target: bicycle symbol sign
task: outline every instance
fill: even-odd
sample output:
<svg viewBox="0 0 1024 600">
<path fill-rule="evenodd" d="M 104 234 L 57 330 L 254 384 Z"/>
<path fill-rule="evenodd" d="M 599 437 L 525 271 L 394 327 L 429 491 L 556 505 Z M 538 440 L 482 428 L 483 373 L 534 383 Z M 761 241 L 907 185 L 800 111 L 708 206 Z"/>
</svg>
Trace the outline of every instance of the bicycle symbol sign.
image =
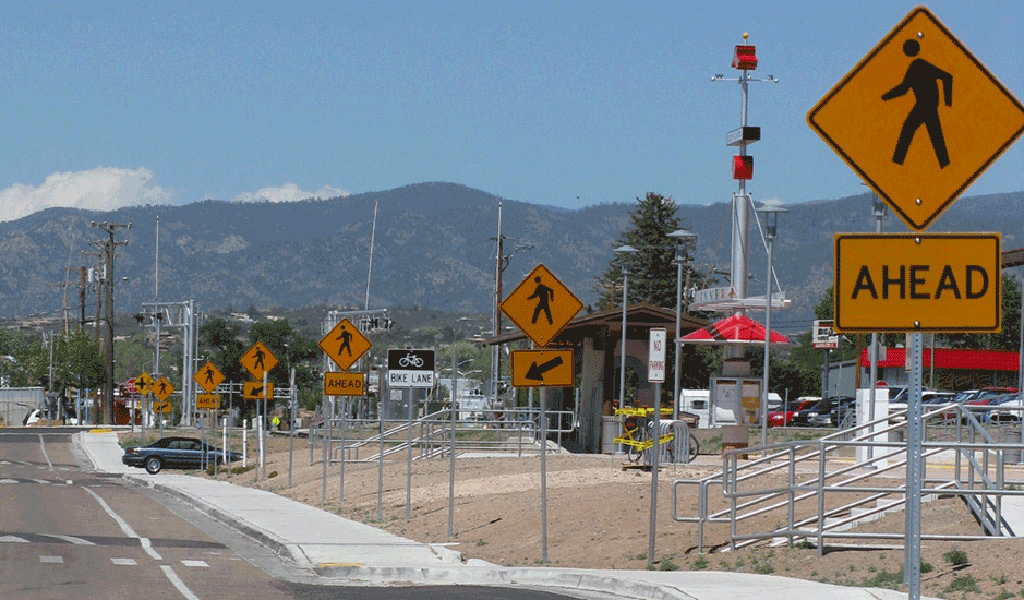
<svg viewBox="0 0 1024 600">
<path fill-rule="evenodd" d="M 433 386 L 434 378 L 435 355 L 433 349 L 388 349 L 388 382 L 391 387 L 421 387 L 428 388 Z"/>
</svg>

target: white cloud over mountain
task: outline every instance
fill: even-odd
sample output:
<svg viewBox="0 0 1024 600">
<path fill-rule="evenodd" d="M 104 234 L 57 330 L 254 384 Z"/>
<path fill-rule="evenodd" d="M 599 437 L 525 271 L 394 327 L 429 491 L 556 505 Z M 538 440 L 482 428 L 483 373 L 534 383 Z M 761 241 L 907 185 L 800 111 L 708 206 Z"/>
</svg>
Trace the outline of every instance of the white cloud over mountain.
<svg viewBox="0 0 1024 600">
<path fill-rule="evenodd" d="M 349 195 L 349 192 L 330 186 L 325 186 L 316 192 L 302 191 L 297 184 L 288 183 L 281 186 L 263 188 L 253 193 L 247 193 L 241 194 L 232 199 L 236 202 L 293 202 L 305 200 L 316 197 L 323 199 Z"/>
<path fill-rule="evenodd" d="M 107 211 L 129 206 L 181 203 L 181 199 L 172 190 L 160 186 L 155 180 L 153 172 L 145 168 L 131 169 L 108 167 L 101 167 L 85 171 L 56 172 L 50 175 L 39 185 L 17 183 L 0 191 L 0 221 L 14 220 L 50 207 L 67 207 Z M 288 183 L 280 186 L 263 188 L 253 193 L 242 194 L 232 199 L 237 202 L 293 202 L 318 197 L 323 199 L 350 195 L 347 191 L 327 185 L 315 192 L 304 191 L 296 184 Z"/>
<path fill-rule="evenodd" d="M 151 171 L 144 168 L 132 169 L 101 167 L 92 170 L 72 172 L 59 172 L 49 175 L 42 184 L 36 186 L 18 183 L 0 191 L 0 221 L 17 219 L 50 207 L 71 207 L 95 210 L 113 210 L 126 206 L 149 204 L 166 204 L 172 201 L 174 194 L 156 183 Z"/>
</svg>

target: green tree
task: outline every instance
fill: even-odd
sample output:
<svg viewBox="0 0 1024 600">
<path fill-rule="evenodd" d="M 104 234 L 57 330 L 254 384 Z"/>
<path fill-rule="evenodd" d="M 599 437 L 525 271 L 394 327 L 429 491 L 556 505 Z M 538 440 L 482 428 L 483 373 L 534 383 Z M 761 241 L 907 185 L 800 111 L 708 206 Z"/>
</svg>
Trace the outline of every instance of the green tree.
<svg viewBox="0 0 1024 600">
<path fill-rule="evenodd" d="M 935 337 L 941 341 L 940 345 L 957 348 L 988 349 L 1014 351 L 1019 350 L 1020 342 L 1021 312 L 1021 286 L 1019 281 L 1007 274 L 1003 274 L 1001 279 L 1002 291 L 1001 305 L 1002 317 L 1001 321 L 1002 325 L 1000 334 L 948 334 Z"/>
<path fill-rule="evenodd" d="M 678 207 L 672 199 L 655 193 L 648 193 L 644 199 L 638 199 L 638 205 L 630 215 L 630 226 L 616 239 L 615 248 L 627 244 L 636 248 L 638 252 L 633 256 L 615 255 L 603 275 L 597 279 L 596 285 L 600 292 L 600 305 L 611 308 L 621 300 L 622 266 L 627 260 L 630 265 L 628 299 L 629 303 L 648 302 L 660 307 L 675 309 L 677 285 L 677 270 L 674 264 L 676 242 L 666 235 L 680 228 L 680 220 L 677 214 Z M 684 261 L 692 262 L 691 246 L 684 248 Z M 691 279 L 691 285 L 698 285 L 702 282 Z"/>
<path fill-rule="evenodd" d="M 240 363 L 240 358 L 247 348 L 242 341 L 242 332 L 238 325 L 229 323 L 220 317 L 203 324 L 199 329 L 199 356 L 204 356 L 215 364 L 220 371 L 224 374 L 227 381 L 236 383 L 251 379 Z"/>
<path fill-rule="evenodd" d="M 63 336 L 56 341 L 54 356 L 54 374 L 61 391 L 69 388 L 94 388 L 100 385 L 106 378 L 106 364 L 100 352 L 100 346 L 95 337 L 82 328 Z"/>
</svg>

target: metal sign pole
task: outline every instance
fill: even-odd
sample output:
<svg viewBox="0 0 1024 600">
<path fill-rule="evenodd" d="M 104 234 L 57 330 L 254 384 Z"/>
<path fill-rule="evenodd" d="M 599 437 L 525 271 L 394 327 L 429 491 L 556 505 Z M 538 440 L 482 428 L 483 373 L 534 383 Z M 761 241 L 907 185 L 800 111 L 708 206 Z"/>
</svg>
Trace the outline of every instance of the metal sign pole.
<svg viewBox="0 0 1024 600">
<path fill-rule="evenodd" d="M 457 392 L 458 388 L 458 355 L 456 346 L 453 342 L 452 347 L 452 383 L 450 403 L 450 423 L 451 433 L 449 455 L 450 453 L 449 477 L 448 538 L 454 537 L 454 507 L 455 485 L 456 453 Z"/>
<path fill-rule="evenodd" d="M 411 387 L 406 387 L 404 392 L 408 405 L 407 444 L 407 478 L 406 519 L 408 523 L 411 519 L 411 489 L 412 469 L 413 447 L 412 441 L 413 421 L 413 395 Z"/>
<path fill-rule="evenodd" d="M 919 332 L 907 335 L 911 341 L 911 361 L 910 384 L 906 418 L 907 428 L 906 463 L 906 506 L 904 574 L 910 600 L 920 600 L 920 548 L 921 536 L 920 509 L 922 476 L 921 469 L 921 412 L 920 408 L 922 380 L 922 336 Z"/>
<path fill-rule="evenodd" d="M 384 380 L 383 373 L 379 371 L 378 377 L 379 395 L 379 400 L 377 409 L 380 427 L 379 440 L 378 467 L 377 513 L 377 519 L 379 522 L 382 518 L 382 505 L 383 473 L 385 442 L 384 398 L 390 399 L 390 385 Z"/>
<path fill-rule="evenodd" d="M 295 406 L 296 402 L 295 385 L 295 369 L 293 368 L 290 373 L 289 394 L 289 468 L 288 485 L 290 489 L 292 485 L 293 454 L 295 422 Z"/>
<path fill-rule="evenodd" d="M 662 382 L 655 382 L 654 387 L 654 409 L 652 421 L 652 430 L 651 465 L 652 470 L 651 489 L 650 521 L 649 528 L 648 568 L 653 567 L 655 551 L 657 496 L 658 490 L 659 468 L 661 446 L 660 442 L 661 434 L 660 419 L 661 405 L 660 401 L 662 388 Z"/>
<path fill-rule="evenodd" d="M 341 428 L 341 449 L 340 468 L 339 473 L 340 477 L 339 490 L 339 504 L 344 502 L 345 474 L 346 450 L 346 441 L 347 419 L 349 408 L 349 396 L 344 396 L 341 400 L 342 409 Z"/>
<path fill-rule="evenodd" d="M 539 387 L 540 416 L 540 421 L 541 471 L 541 507 L 542 563 L 547 565 L 548 561 L 547 526 L 547 521 L 546 474 L 547 434 L 546 399 L 546 387 Z"/>
</svg>

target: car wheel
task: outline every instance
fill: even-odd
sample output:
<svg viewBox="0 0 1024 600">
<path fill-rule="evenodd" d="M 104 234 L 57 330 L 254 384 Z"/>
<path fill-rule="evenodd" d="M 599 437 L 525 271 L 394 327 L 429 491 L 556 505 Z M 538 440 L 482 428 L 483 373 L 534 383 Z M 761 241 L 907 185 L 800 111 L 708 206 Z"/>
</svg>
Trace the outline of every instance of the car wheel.
<svg viewBox="0 0 1024 600">
<path fill-rule="evenodd" d="M 145 468 L 149 474 L 155 474 L 159 472 L 162 467 L 162 463 L 159 457 L 152 456 L 146 459 L 145 464 Z"/>
</svg>

